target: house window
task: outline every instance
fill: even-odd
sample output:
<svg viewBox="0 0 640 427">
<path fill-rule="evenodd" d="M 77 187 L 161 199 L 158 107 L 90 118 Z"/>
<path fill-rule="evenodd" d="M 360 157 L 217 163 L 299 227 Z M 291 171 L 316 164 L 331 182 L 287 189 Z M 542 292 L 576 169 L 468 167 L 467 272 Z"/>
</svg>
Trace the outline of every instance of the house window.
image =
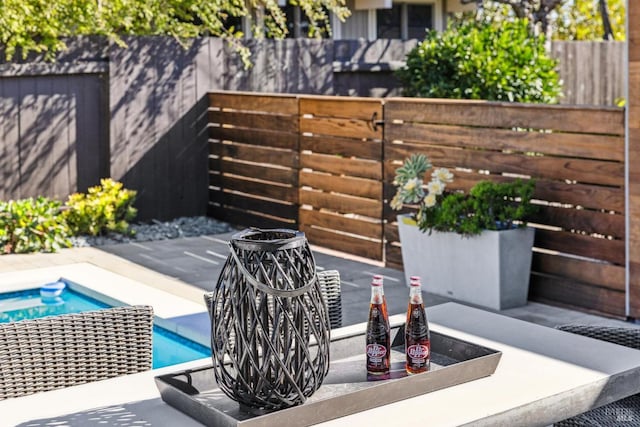
<svg viewBox="0 0 640 427">
<path fill-rule="evenodd" d="M 309 21 L 306 15 L 301 11 L 300 7 L 288 4 L 282 8 L 286 16 L 288 31 L 287 38 L 303 38 L 308 36 L 309 25 Z"/>
<path fill-rule="evenodd" d="M 421 40 L 425 39 L 426 31 L 434 28 L 433 22 L 433 6 L 431 5 L 407 4 L 407 39 L 411 39 L 415 38 Z"/>
<path fill-rule="evenodd" d="M 401 25 L 402 5 L 400 4 L 394 3 L 391 9 L 377 9 L 376 13 L 377 29 L 377 38 L 400 39 L 401 38 Z"/>
<path fill-rule="evenodd" d="M 377 38 L 413 39 L 411 38 L 424 39 L 426 31 L 434 28 L 433 4 L 416 4 L 394 3 L 391 9 L 377 9 L 376 13 L 377 31 Z"/>
</svg>

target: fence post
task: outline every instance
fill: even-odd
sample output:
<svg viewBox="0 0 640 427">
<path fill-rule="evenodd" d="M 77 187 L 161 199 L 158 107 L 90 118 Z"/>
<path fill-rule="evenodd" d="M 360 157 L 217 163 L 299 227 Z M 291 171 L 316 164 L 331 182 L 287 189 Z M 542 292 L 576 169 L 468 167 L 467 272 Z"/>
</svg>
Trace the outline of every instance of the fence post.
<svg viewBox="0 0 640 427">
<path fill-rule="evenodd" d="M 628 76 L 628 91 L 626 99 L 627 104 L 626 113 L 626 136 L 627 154 L 626 158 L 627 176 L 627 221 L 626 225 L 627 301 L 627 315 L 634 318 L 640 318 L 640 3 L 629 1 L 627 6 L 628 62 L 627 70 Z"/>
</svg>

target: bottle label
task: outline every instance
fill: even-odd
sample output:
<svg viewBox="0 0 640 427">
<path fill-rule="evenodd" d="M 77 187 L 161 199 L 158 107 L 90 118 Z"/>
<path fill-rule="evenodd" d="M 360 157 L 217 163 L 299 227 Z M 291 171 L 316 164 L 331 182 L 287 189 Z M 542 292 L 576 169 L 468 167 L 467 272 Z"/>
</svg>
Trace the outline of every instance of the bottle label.
<svg viewBox="0 0 640 427">
<path fill-rule="evenodd" d="M 366 347 L 366 353 L 368 357 L 370 362 L 375 363 L 380 363 L 384 357 L 386 355 L 387 351 L 386 347 L 380 344 L 375 343 L 373 344 L 368 344 Z"/>
<path fill-rule="evenodd" d="M 410 345 L 407 350 L 407 354 L 414 362 L 422 361 L 428 357 L 429 353 L 429 348 L 424 345 Z"/>
</svg>

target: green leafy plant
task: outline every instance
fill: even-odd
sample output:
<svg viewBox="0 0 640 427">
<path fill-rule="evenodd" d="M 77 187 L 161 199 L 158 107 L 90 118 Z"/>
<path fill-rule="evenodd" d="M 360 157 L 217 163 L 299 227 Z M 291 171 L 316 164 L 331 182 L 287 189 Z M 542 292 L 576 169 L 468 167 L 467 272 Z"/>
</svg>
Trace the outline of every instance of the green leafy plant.
<svg viewBox="0 0 640 427">
<path fill-rule="evenodd" d="M 253 17 L 251 28 L 256 38 L 267 36 L 283 39 L 288 34 L 287 19 L 284 11 L 275 1 L 259 0 L 248 2 L 233 0 L 207 1 L 193 0 L 1 0 L 0 5 L 0 44 L 4 49 L 6 60 L 21 54 L 24 59 L 30 52 L 43 53 L 49 57 L 65 48 L 64 37 L 84 35 L 100 35 L 108 37 L 124 47 L 123 35 L 170 35 L 187 45 L 188 39 L 201 36 L 219 36 L 235 47 L 245 63 L 249 64 L 249 51 L 242 41 L 244 34 L 233 22 L 245 17 Z M 330 12 L 343 22 L 350 14 L 344 0 L 297 0 L 294 4 L 298 5 L 308 19 L 310 36 L 319 38 L 326 34 L 331 34 Z M 263 19 L 254 19 L 256 14 Z"/>
<path fill-rule="evenodd" d="M 50 200 L 44 197 L 17 200 L 0 201 L 0 253 L 56 252 L 59 248 L 72 246 L 69 239 L 70 231 L 66 223 L 60 214 L 61 202 Z"/>
<path fill-rule="evenodd" d="M 100 185 L 89 188 L 88 193 L 76 193 L 69 196 L 63 214 L 67 223 L 74 234 L 102 235 L 108 232 L 115 232 L 130 235 L 129 222 L 135 218 L 137 211 L 133 206 L 136 195 L 136 191 L 125 189 L 121 183 L 108 178 L 102 179 Z"/>
<path fill-rule="evenodd" d="M 404 96 L 433 98 L 477 99 L 516 102 L 539 103 L 556 103 L 561 92 L 561 84 L 556 69 L 557 62 L 547 54 L 543 37 L 533 37 L 529 32 L 527 21 L 522 18 L 511 22 L 495 23 L 491 22 L 463 21 L 456 26 L 450 26 L 443 34 L 432 31 L 407 56 L 405 67 L 397 71 L 397 76 L 402 83 Z"/>
<path fill-rule="evenodd" d="M 425 155 L 415 154 L 404 161 L 403 167 L 397 168 L 394 183 L 397 189 L 390 206 L 396 210 L 402 209 L 405 204 L 419 205 L 414 217 L 419 228 L 423 232 L 439 231 L 456 233 L 466 235 L 476 235 L 485 230 L 502 230 L 525 226 L 527 220 L 538 208 L 530 202 L 536 185 L 534 181 L 517 179 L 511 182 L 499 183 L 488 181 L 480 181 L 467 193 L 447 191 L 447 185 L 453 181 L 453 174 L 446 168 L 436 169 L 431 175 L 430 181 L 425 185 L 423 180 L 425 173 L 432 167 Z"/>
</svg>

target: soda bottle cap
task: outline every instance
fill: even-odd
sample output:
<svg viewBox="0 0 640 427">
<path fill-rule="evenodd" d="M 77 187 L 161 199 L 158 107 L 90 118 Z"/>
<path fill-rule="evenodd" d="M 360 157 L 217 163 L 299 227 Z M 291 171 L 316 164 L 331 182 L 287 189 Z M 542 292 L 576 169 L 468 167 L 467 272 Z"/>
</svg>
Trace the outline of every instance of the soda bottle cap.
<svg viewBox="0 0 640 427">
<path fill-rule="evenodd" d="M 420 276 L 410 276 L 410 281 L 420 281 Z"/>
<path fill-rule="evenodd" d="M 378 274 L 374 275 L 373 274 L 373 278 L 374 280 L 378 280 L 382 281 L 383 280 L 383 276 Z"/>
</svg>

